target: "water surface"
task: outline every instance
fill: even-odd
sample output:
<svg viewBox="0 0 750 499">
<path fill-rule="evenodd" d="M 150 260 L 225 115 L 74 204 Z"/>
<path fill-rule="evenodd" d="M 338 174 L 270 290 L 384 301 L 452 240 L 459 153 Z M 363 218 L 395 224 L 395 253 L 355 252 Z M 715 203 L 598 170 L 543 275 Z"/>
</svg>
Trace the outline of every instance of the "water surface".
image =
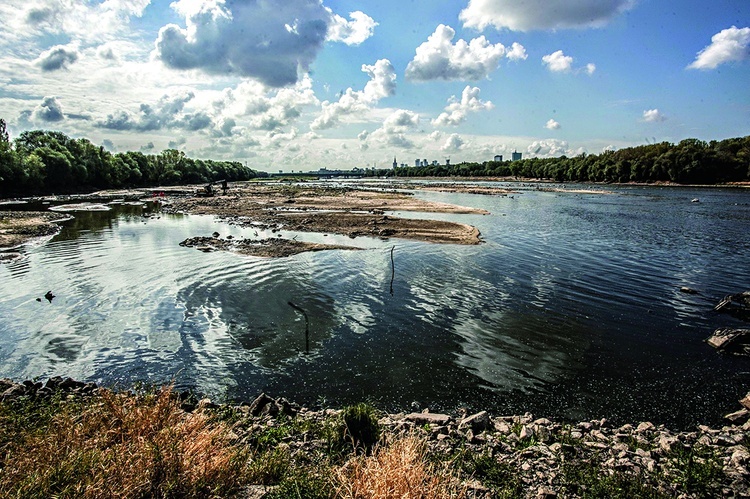
<svg viewBox="0 0 750 499">
<path fill-rule="evenodd" d="M 365 251 L 332 251 L 269 259 L 199 251 L 178 246 L 183 239 L 219 232 L 222 236 L 255 237 L 255 230 L 232 227 L 208 217 L 159 214 L 138 206 L 115 206 L 112 211 L 78 213 L 51 242 L 26 249 L 26 259 L 0 266 L 0 375 L 20 379 L 61 375 L 126 387 L 139 380 L 194 389 L 218 400 L 249 400 L 262 391 L 310 405 L 370 401 L 387 410 L 485 408 L 496 414 L 531 412 L 539 416 L 576 419 L 646 420 L 678 426 L 719 422 L 722 415 L 738 408 L 737 400 L 750 388 L 750 359 L 719 355 L 703 342 L 716 327 L 744 325 L 710 309 L 725 294 L 750 289 L 750 192 L 726 189 L 616 188 L 614 194 L 581 194 L 546 192 L 531 187 L 509 197 L 438 193 L 418 193 L 423 198 L 488 209 L 490 215 L 428 215 L 478 226 L 486 243 L 478 246 L 439 245 L 407 241 L 284 233 L 283 237 L 362 246 Z M 304 337 L 305 321 L 289 302 L 303 308 L 310 318 L 309 352 Z M 57 296 L 51 303 L 37 300 L 49 289 Z M 693 296 L 679 292 L 681 285 L 701 291 Z M 391 249 L 394 245 L 395 277 L 392 282 Z"/>
</svg>

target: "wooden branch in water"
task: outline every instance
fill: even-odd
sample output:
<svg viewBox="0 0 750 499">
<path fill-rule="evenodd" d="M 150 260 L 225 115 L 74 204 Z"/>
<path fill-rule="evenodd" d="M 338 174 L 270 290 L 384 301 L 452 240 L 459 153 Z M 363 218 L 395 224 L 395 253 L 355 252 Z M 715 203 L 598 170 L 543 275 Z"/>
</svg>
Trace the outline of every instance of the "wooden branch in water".
<svg viewBox="0 0 750 499">
<path fill-rule="evenodd" d="M 394 256 L 393 256 L 395 248 L 395 244 L 391 249 L 390 253 L 392 268 L 392 275 L 390 283 L 390 293 L 392 297 L 394 293 L 393 287 L 393 284 L 395 276 L 395 269 Z"/>
<path fill-rule="evenodd" d="M 306 353 L 309 353 L 310 348 L 309 347 L 309 319 L 307 314 L 304 309 L 303 309 L 290 301 L 287 304 L 297 311 L 303 314 L 305 321 L 305 345 Z"/>
</svg>

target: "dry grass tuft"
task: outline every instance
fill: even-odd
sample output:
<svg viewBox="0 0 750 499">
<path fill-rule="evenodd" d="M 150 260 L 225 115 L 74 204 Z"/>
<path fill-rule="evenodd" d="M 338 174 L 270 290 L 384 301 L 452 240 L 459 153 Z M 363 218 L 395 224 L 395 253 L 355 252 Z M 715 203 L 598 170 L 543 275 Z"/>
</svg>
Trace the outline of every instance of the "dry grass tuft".
<svg viewBox="0 0 750 499">
<path fill-rule="evenodd" d="M 116 497 L 205 497 L 225 494 L 237 490 L 247 457 L 232 445 L 228 426 L 211 422 L 204 413 L 184 413 L 168 387 L 153 394 L 138 396 L 103 391 L 101 396 L 85 406 L 65 405 L 53 416 L 48 425 L 20 436 L 3 450 L 0 497 L 76 497 L 93 498 Z"/>
<path fill-rule="evenodd" d="M 449 471 L 429 464 L 425 454 L 426 442 L 415 435 L 401 437 L 387 446 L 379 448 L 369 457 L 358 456 L 351 459 L 337 472 L 338 486 L 338 493 L 340 497 L 356 499 L 372 499 L 385 498 L 417 499 L 462 498 L 466 496 L 466 491 Z"/>
</svg>

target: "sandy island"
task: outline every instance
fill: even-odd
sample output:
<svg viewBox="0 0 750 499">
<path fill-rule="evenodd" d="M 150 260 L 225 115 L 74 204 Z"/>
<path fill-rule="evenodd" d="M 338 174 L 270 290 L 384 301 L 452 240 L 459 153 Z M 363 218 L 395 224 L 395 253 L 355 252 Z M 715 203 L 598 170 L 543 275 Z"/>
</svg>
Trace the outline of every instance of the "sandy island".
<svg viewBox="0 0 750 499">
<path fill-rule="evenodd" d="M 19 211 L 0 211 L 0 248 L 13 248 L 21 245 L 35 238 L 53 235 L 60 231 L 60 227 L 53 222 L 69 219 L 69 215 L 65 214 L 49 212 Z"/>
<path fill-rule="evenodd" d="M 461 214 L 488 214 L 485 210 L 417 199 L 410 195 L 389 190 L 371 190 L 337 187 L 323 187 L 319 185 L 245 184 L 231 187 L 227 195 L 204 197 L 193 195 L 185 197 L 169 196 L 165 199 L 165 211 L 219 216 L 229 223 L 240 226 L 303 232 L 329 233 L 347 235 L 353 239 L 360 236 L 387 238 L 395 237 L 437 243 L 472 245 L 481 243 L 479 230 L 469 225 L 446 221 L 402 218 L 385 214 L 386 211 L 400 211 Z M 312 249 L 319 250 L 330 247 L 318 244 Z M 297 249 L 305 247 L 300 242 Z M 235 250 L 237 243 L 231 243 Z M 329 249 L 342 249 L 338 246 Z"/>
</svg>

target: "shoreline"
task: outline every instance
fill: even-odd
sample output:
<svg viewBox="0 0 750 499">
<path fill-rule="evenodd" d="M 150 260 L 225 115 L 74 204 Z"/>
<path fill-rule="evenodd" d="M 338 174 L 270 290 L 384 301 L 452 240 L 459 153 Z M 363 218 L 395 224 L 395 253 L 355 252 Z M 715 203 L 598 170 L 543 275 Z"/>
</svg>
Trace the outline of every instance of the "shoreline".
<svg viewBox="0 0 750 499">
<path fill-rule="evenodd" d="M 509 495 L 513 497 L 583 497 L 601 489 L 607 497 L 616 491 L 619 497 L 748 497 L 750 493 L 750 446 L 748 410 L 719 429 L 701 425 L 687 431 L 676 431 L 644 421 L 612 426 L 606 419 L 563 423 L 530 415 L 492 415 L 487 412 L 442 414 L 426 412 L 383 413 L 371 407 L 367 409 L 378 432 L 373 451 L 385 451 L 410 438 L 423 448 L 422 458 L 448 473 L 460 493 L 449 497 L 488 498 Z M 228 436 L 224 447 L 249 454 L 251 463 L 260 463 L 280 453 L 287 459 L 288 473 L 309 472 L 313 462 L 341 470 L 362 458 L 356 448 L 333 455 L 331 431 L 338 430 L 351 407 L 313 410 L 262 394 L 253 400 L 235 404 L 220 404 L 166 388 L 117 391 L 114 397 L 138 411 L 146 411 L 157 397 L 156 407 L 164 407 L 171 399 L 174 426 L 197 416 L 224 426 Z M 15 408 L 58 400 L 61 408 L 98 408 L 111 405 L 108 389 L 96 385 L 57 377 L 43 382 L 0 380 L 0 415 Z M 252 474 L 240 481 L 235 497 L 256 498 L 284 497 L 285 476 L 264 480 Z"/>
</svg>

